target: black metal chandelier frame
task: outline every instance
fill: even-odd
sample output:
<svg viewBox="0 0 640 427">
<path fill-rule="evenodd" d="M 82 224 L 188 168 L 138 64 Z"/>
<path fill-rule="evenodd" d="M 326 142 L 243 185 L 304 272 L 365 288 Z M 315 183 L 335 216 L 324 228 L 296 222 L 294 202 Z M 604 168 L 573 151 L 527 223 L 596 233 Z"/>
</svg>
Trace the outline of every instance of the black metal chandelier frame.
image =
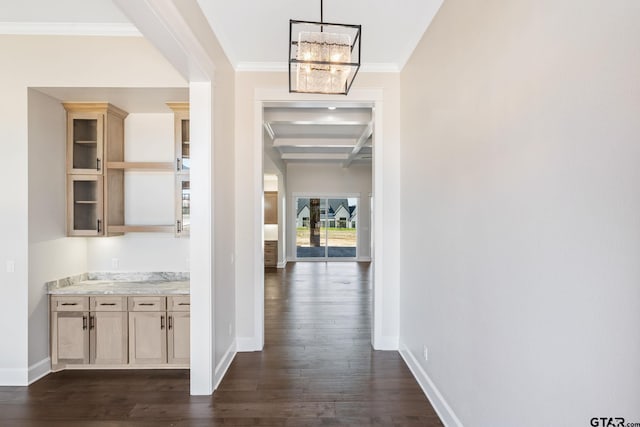
<svg viewBox="0 0 640 427">
<path fill-rule="evenodd" d="M 347 95 L 360 68 L 361 62 L 360 51 L 361 53 L 361 37 L 362 25 L 357 25 L 333 23 L 324 22 L 323 15 L 323 0 L 321 0 L 321 17 L 320 22 L 314 21 L 290 20 L 289 37 L 289 93 L 335 94 L 340 94 Z M 324 32 L 324 27 L 331 27 L 344 28 L 356 33 L 350 46 L 352 55 L 357 47 L 357 62 L 338 62 L 314 60 L 303 60 L 296 57 L 292 57 L 294 45 L 297 49 L 298 41 L 293 39 L 294 29 L 295 25 L 311 25 L 320 27 L 320 32 Z M 345 66 L 356 70 L 352 73 L 354 74 L 349 73 L 344 85 L 344 90 L 339 92 L 301 91 L 293 87 L 292 82 L 292 68 L 302 65 Z"/>
</svg>

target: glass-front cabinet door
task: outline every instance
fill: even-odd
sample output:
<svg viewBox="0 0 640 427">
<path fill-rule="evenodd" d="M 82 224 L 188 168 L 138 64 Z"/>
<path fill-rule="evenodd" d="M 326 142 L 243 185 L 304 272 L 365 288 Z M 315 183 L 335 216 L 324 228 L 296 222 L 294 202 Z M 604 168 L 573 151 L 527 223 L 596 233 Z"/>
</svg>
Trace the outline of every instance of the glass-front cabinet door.
<svg viewBox="0 0 640 427">
<path fill-rule="evenodd" d="M 74 174 L 102 174 L 104 166 L 103 149 L 103 114 L 81 113 L 68 113 L 68 120 L 67 145 L 68 172 Z"/>
<path fill-rule="evenodd" d="M 177 192 L 176 199 L 178 202 L 176 205 L 176 235 L 180 237 L 189 235 L 190 229 L 190 181 L 188 176 L 177 176 L 176 185 Z"/>
<path fill-rule="evenodd" d="M 67 232 L 69 236 L 100 236 L 104 235 L 103 203 L 103 177 L 98 175 L 67 175 L 68 194 L 67 221 Z"/>
</svg>

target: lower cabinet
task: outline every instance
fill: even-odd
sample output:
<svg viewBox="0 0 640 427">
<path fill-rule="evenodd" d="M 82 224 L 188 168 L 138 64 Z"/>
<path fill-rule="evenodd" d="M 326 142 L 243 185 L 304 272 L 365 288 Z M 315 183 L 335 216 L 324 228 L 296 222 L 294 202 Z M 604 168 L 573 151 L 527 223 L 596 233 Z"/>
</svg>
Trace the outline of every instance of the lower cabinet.
<svg viewBox="0 0 640 427">
<path fill-rule="evenodd" d="M 168 340 L 168 363 L 173 364 L 188 364 L 190 360 L 190 302 L 188 296 L 180 296 L 169 299 L 167 328 Z"/>
<path fill-rule="evenodd" d="M 162 364 L 167 363 L 166 297 L 158 297 L 136 296 L 137 297 L 129 297 L 129 360 L 132 365 Z"/>
<path fill-rule="evenodd" d="M 190 304 L 188 296 L 101 296 L 97 297 L 79 296 L 51 296 L 51 348 L 52 370 L 58 370 L 70 367 L 117 367 L 122 368 L 159 367 L 163 365 L 181 367 L 188 367 L 190 359 L 190 331 L 189 310 Z M 172 310 L 167 312 L 167 305 Z"/>
<path fill-rule="evenodd" d="M 89 314 L 89 322 L 90 364 L 105 365 L 114 364 L 119 365 L 127 363 L 128 330 L 127 326 L 126 297 L 117 297 L 106 296 L 104 297 L 90 297 L 90 303 L 91 311 Z"/>
</svg>

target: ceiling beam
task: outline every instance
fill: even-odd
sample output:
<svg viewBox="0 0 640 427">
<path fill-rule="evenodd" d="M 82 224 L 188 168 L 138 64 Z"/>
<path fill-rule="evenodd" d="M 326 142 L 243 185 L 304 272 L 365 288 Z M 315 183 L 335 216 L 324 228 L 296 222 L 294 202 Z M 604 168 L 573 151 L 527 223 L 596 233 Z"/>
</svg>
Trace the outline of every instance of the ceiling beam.
<svg viewBox="0 0 640 427">
<path fill-rule="evenodd" d="M 343 168 L 348 168 L 359 153 L 365 144 L 368 139 L 372 136 L 373 132 L 373 122 L 369 122 L 366 128 L 359 138 L 351 153 L 350 153 L 348 157 L 343 164 Z"/>
<path fill-rule="evenodd" d="M 334 138 L 318 137 L 308 136 L 310 137 L 298 138 L 286 138 L 279 137 L 274 139 L 273 147 L 313 148 L 353 148 L 357 140 L 353 138 Z"/>
<path fill-rule="evenodd" d="M 346 160 L 350 154 L 337 153 L 283 153 L 281 156 L 282 160 L 330 160 L 335 161 Z"/>
</svg>

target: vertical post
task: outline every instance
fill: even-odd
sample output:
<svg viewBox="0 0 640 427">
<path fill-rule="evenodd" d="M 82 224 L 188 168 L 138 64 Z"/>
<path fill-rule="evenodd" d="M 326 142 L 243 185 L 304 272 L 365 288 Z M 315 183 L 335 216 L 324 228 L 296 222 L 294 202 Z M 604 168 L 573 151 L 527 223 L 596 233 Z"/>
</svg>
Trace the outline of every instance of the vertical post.
<svg viewBox="0 0 640 427">
<path fill-rule="evenodd" d="M 320 199 L 316 198 L 309 199 L 310 211 L 309 221 L 310 233 L 310 247 L 320 247 L 320 229 L 321 225 L 320 214 Z"/>
</svg>

